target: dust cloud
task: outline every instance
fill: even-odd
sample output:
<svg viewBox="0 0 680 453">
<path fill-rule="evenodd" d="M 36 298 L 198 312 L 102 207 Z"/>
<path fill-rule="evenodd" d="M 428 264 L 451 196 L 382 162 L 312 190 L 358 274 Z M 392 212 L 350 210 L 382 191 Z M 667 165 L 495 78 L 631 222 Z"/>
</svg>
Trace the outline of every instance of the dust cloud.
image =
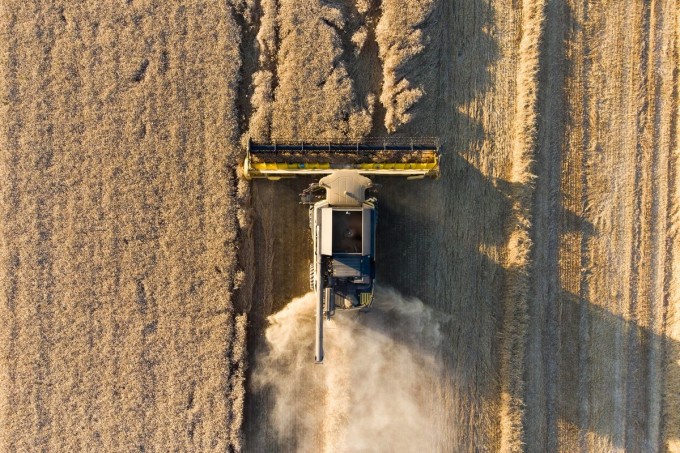
<svg viewBox="0 0 680 453">
<path fill-rule="evenodd" d="M 254 364 L 253 381 L 256 392 L 270 391 L 274 401 L 270 421 L 281 441 L 295 443 L 299 451 L 416 451 L 435 451 L 439 443 L 435 418 L 443 409 L 437 395 L 438 381 L 443 371 L 438 357 L 442 342 L 440 329 L 445 317 L 427 307 L 419 300 L 405 297 L 390 289 L 377 289 L 374 305 L 368 313 L 338 311 L 330 322 L 325 322 L 325 363 L 317 366 L 313 359 L 315 295 L 311 293 L 294 300 L 278 313 L 269 317 L 270 324 L 265 333 L 265 349 Z"/>
</svg>

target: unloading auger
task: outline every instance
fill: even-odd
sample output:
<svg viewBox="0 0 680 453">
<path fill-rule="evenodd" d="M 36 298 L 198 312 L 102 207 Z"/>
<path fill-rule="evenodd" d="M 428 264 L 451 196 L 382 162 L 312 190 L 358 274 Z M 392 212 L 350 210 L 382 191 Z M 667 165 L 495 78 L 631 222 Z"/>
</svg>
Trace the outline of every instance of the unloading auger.
<svg viewBox="0 0 680 453">
<path fill-rule="evenodd" d="M 249 142 L 244 167 L 245 178 L 265 178 L 273 180 L 298 176 L 323 176 L 318 183 L 312 183 L 301 195 L 301 203 L 309 205 L 310 227 L 312 231 L 314 258 L 310 266 L 310 288 L 317 294 L 315 360 L 318 364 L 323 362 L 323 318 L 330 319 L 336 309 L 351 310 L 365 310 L 372 304 L 375 273 L 376 198 L 366 198 L 366 191 L 374 186 L 367 176 L 378 175 L 401 176 L 411 179 L 421 179 L 425 177 L 439 177 L 440 146 L 437 138 L 373 138 L 356 140 L 310 141 L 280 141 L 268 143 Z"/>
</svg>

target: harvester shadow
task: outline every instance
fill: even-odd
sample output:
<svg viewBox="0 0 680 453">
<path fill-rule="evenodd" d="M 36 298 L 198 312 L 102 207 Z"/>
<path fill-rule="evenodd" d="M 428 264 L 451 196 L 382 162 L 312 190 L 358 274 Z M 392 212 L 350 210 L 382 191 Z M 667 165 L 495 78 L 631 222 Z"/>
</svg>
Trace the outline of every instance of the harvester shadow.
<svg viewBox="0 0 680 453">
<path fill-rule="evenodd" d="M 442 331 L 448 335 L 438 356 L 454 393 L 479 395 L 491 404 L 498 401 L 499 358 L 494 341 L 501 333 L 502 309 L 499 296 L 508 272 L 496 259 L 479 252 L 480 246 L 504 246 L 502 230 L 474 236 L 493 223 L 483 219 L 495 212 L 499 221 L 511 215 L 513 185 L 503 181 L 490 181 L 462 159 L 457 159 L 461 178 L 468 187 L 461 189 L 461 197 L 470 196 L 467 203 L 459 199 L 446 223 L 431 212 L 423 212 L 418 200 L 427 200 L 427 190 L 437 192 L 440 181 L 425 182 L 407 193 L 395 190 L 394 199 L 381 194 L 377 259 L 379 283 L 394 287 L 404 294 L 417 297 L 431 307 L 450 316 L 440 316 Z M 540 317 L 558 316 L 556 325 L 560 332 L 542 332 L 545 342 L 558 337 L 559 343 L 544 350 L 541 358 L 525 358 L 526 367 L 541 361 L 549 360 L 559 365 L 542 381 L 554 390 L 545 396 L 549 421 L 546 431 L 537 435 L 550 436 L 550 432 L 571 432 L 584 449 L 587 435 L 620 449 L 649 451 L 663 449 L 657 442 L 663 389 L 654 386 L 663 385 L 663 373 L 680 376 L 680 369 L 664 357 L 680 357 L 680 344 L 651 327 L 605 309 L 615 303 L 595 304 L 562 288 L 548 306 L 538 309 L 555 311 Z M 578 231 L 585 240 L 598 234 L 593 223 L 560 206 L 560 235 Z M 479 210 L 478 224 L 469 224 L 464 229 L 455 215 L 473 211 L 481 200 L 488 206 Z M 475 419 L 461 412 L 448 418 L 464 427 Z M 527 392 L 549 392 L 545 389 L 528 388 L 540 383 L 526 381 Z M 663 301 L 651 301 L 657 308 L 649 308 L 649 317 L 662 308 Z M 615 364 L 615 355 L 622 349 L 626 350 L 620 354 L 622 363 Z M 532 278 L 546 278 L 534 269 Z M 460 443 L 456 448 L 467 449 L 475 447 Z M 449 227 L 445 233 L 436 230 L 444 224 Z M 415 353 L 429 353 L 415 347 Z M 488 242 L 477 242 L 483 236 Z"/>
<path fill-rule="evenodd" d="M 536 179 L 533 236 L 534 241 L 532 274 L 533 292 L 530 296 L 528 345 L 525 356 L 525 396 L 524 443 L 527 451 L 588 451 L 588 439 L 600 445 L 602 449 L 624 449 L 628 451 L 656 451 L 664 449 L 659 431 L 663 422 L 662 408 L 664 372 L 678 376 L 677 360 L 680 355 L 680 343 L 662 334 L 660 319 L 667 303 L 650 292 L 639 291 L 643 282 L 625 281 L 618 275 L 608 275 L 611 280 L 610 300 L 587 300 L 591 272 L 603 275 L 605 262 L 593 262 L 584 268 L 583 260 L 594 259 L 583 247 L 606 234 L 562 204 L 567 202 L 578 209 L 585 209 L 579 190 L 569 185 L 584 183 L 583 154 L 588 154 L 588 126 L 580 137 L 578 124 L 587 121 L 588 110 L 569 87 L 569 81 L 578 81 L 589 62 L 575 47 L 582 38 L 587 43 L 589 39 L 579 16 L 566 2 L 548 2 L 545 11 L 545 35 L 541 42 L 539 72 L 537 146 L 535 164 Z M 631 317 L 612 312 L 609 307 L 621 307 L 621 301 L 614 299 L 630 291 L 630 306 L 621 309 L 634 313 Z M 657 327 L 635 316 L 657 320 Z M 619 260 L 620 256 L 609 256 L 607 260 Z M 619 150 L 602 150 L 597 153 L 617 152 Z"/>
<path fill-rule="evenodd" d="M 452 149 L 446 149 L 442 161 L 442 177 L 437 180 L 418 181 L 396 184 L 385 181 L 379 195 L 379 211 L 376 259 L 378 283 L 394 287 L 402 294 L 415 297 L 442 315 L 442 344 L 436 356 L 441 365 L 440 397 L 445 406 L 437 415 L 435 429 L 451 433 L 441 446 L 441 451 L 473 451 L 480 448 L 497 449 L 497 440 L 492 436 L 493 426 L 485 426 L 483 421 L 493 419 L 493 408 L 500 400 L 500 365 L 499 338 L 502 328 L 503 308 L 501 302 L 507 272 L 500 263 L 507 236 L 505 229 L 512 212 L 511 184 L 489 178 Z"/>
<path fill-rule="evenodd" d="M 663 374 L 680 375 L 677 360 L 680 355 L 680 343 L 658 331 L 662 326 L 642 325 L 640 321 L 614 313 L 603 307 L 608 303 L 596 304 L 563 289 L 556 300 L 559 331 L 557 344 L 543 353 L 542 360 L 556 364 L 547 382 L 553 385 L 553 391 L 543 388 L 547 407 L 555 411 L 552 426 L 547 426 L 545 445 L 551 445 L 549 435 L 559 435 L 559 440 L 554 446 L 561 449 L 577 446 L 583 451 L 588 451 L 588 438 L 593 442 L 628 451 L 658 451 L 664 449 L 662 436 L 664 379 Z M 661 309 L 662 301 L 651 302 L 659 305 L 656 310 Z M 655 309 L 649 307 L 651 316 Z"/>
<path fill-rule="evenodd" d="M 544 351 L 541 360 L 555 362 L 557 366 L 546 379 L 547 386 L 554 385 L 552 393 L 545 388 L 539 390 L 546 393 L 545 410 L 554 412 L 554 421 L 541 436 L 559 435 L 559 443 L 551 444 L 555 450 L 572 449 L 577 444 L 583 452 L 589 450 L 588 442 L 634 451 L 654 451 L 663 449 L 659 435 L 661 413 L 663 401 L 663 372 L 679 376 L 680 370 L 675 364 L 680 356 L 680 343 L 633 319 L 628 319 L 561 289 L 555 303 L 558 308 L 558 344 Z M 378 306 L 365 314 L 351 313 L 361 329 L 371 329 L 373 334 L 362 334 L 368 338 L 384 337 L 398 349 L 405 350 L 429 364 L 433 379 L 444 380 L 453 388 L 448 391 L 459 396 L 476 395 L 493 407 L 497 396 L 492 392 L 482 394 L 479 379 L 464 370 L 475 366 L 475 352 L 452 344 L 451 349 L 427 339 L 421 341 L 422 330 L 411 330 L 405 319 L 408 314 L 391 311 L 389 295 L 383 289 L 378 290 Z M 443 336 L 442 341 L 449 339 L 446 334 L 460 328 L 461 320 L 434 310 L 430 321 L 425 327 L 436 327 Z M 452 419 L 463 426 L 475 421 L 459 411 L 453 418 L 445 410 L 437 415 L 433 430 L 446 429 Z M 469 443 L 470 439 L 463 436 L 456 445 L 456 451 L 474 450 L 480 445 Z M 430 410 L 441 411 L 441 402 L 424 399 L 419 402 Z M 478 338 L 462 340 L 465 348 L 473 347 Z M 448 451 L 452 443 L 441 443 L 441 451 Z M 527 361 L 528 367 L 536 363 L 535 358 Z M 484 371 L 493 375 L 495 369 L 491 367 Z"/>
</svg>

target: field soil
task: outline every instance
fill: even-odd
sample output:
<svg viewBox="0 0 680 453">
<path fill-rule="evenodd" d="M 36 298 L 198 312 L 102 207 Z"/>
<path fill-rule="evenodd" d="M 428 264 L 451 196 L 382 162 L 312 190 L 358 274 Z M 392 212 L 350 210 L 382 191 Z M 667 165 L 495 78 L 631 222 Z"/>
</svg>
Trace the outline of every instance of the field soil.
<svg viewBox="0 0 680 453">
<path fill-rule="evenodd" d="M 4 0 L 0 10 L 0 451 L 407 451 L 680 451 L 680 207 L 678 99 L 680 9 L 677 0 L 626 3 L 566 0 L 284 0 L 79 2 Z M 246 140 L 324 139 L 368 136 L 438 136 L 442 143 L 441 178 L 416 181 L 379 177 L 376 309 L 359 320 L 338 318 L 329 334 L 327 365 L 313 365 L 308 269 L 311 247 L 306 208 L 298 205 L 298 195 L 313 179 L 245 182 L 239 168 Z"/>
</svg>

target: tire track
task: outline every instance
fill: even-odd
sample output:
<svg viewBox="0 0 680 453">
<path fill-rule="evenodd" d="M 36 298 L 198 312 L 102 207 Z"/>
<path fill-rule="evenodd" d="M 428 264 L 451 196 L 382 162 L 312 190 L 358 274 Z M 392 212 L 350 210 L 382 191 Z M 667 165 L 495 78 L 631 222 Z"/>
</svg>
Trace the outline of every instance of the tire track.
<svg viewBox="0 0 680 453">
<path fill-rule="evenodd" d="M 660 447 L 668 451 L 680 450 L 680 415 L 677 410 L 680 404 L 680 331 L 680 180 L 678 176 L 680 157 L 678 150 L 678 125 L 680 73 L 678 66 L 680 62 L 680 43 L 678 33 L 680 29 L 680 14 L 678 14 L 677 2 L 667 2 L 665 6 L 665 17 L 667 25 L 672 31 L 664 35 L 663 57 L 667 65 L 665 75 L 663 93 L 668 95 L 666 103 L 668 115 L 662 116 L 664 143 L 668 145 L 669 154 L 667 171 L 668 175 L 668 202 L 666 210 L 666 221 L 668 228 L 668 234 L 665 241 L 666 259 L 664 266 L 664 287 L 662 317 L 663 334 L 662 345 L 664 355 L 662 416 L 660 438 Z"/>
<path fill-rule="evenodd" d="M 582 26 L 577 46 L 581 48 L 574 53 L 583 56 L 575 70 L 577 85 L 581 87 L 582 99 L 576 99 L 576 123 L 582 127 L 582 135 L 577 137 L 576 146 L 581 146 L 582 154 L 576 158 L 579 165 L 580 191 L 575 197 L 580 203 L 580 208 L 577 212 L 581 213 L 583 222 L 589 225 L 587 233 L 581 232 L 579 247 L 580 257 L 578 294 L 579 300 L 578 365 L 578 407 L 579 451 L 588 451 L 588 437 L 590 421 L 591 395 L 589 386 L 591 373 L 589 356 L 590 332 L 590 278 L 593 272 L 591 261 L 591 246 L 592 238 L 595 234 L 590 202 L 591 160 L 596 151 L 591 140 L 591 135 L 594 128 L 593 117 L 586 113 L 595 111 L 594 106 L 595 98 L 592 94 L 588 76 L 591 69 L 591 53 L 589 36 L 583 29 L 589 22 L 589 3 L 585 1 L 579 3 L 575 10 Z"/>
<path fill-rule="evenodd" d="M 634 86 L 635 82 L 635 67 L 638 55 L 635 40 L 639 31 L 633 22 L 638 18 L 637 12 L 628 8 L 621 22 L 616 21 L 614 35 L 625 29 L 631 32 L 623 37 L 623 57 L 621 82 L 624 89 L 609 95 L 619 103 L 618 107 L 625 115 L 618 127 L 624 127 L 624 136 L 621 145 L 622 155 L 616 164 L 620 165 L 622 176 L 626 182 L 630 181 L 622 192 L 622 204 L 617 211 L 611 208 L 612 228 L 617 230 L 612 237 L 610 248 L 604 251 L 603 260 L 619 254 L 620 259 L 615 263 L 619 268 L 612 271 L 621 273 L 621 287 L 615 301 L 616 305 L 613 312 L 621 316 L 621 320 L 613 325 L 614 340 L 613 363 L 614 382 L 612 416 L 608 421 L 611 425 L 613 448 L 625 448 L 628 407 L 627 385 L 629 368 L 626 358 L 629 353 L 628 334 L 630 327 L 627 323 L 633 317 L 636 297 L 635 290 L 638 278 L 637 270 L 634 265 L 639 247 L 639 212 L 640 208 L 639 189 L 641 158 L 640 151 L 637 147 L 637 135 Z"/>
<path fill-rule="evenodd" d="M 661 424 L 663 391 L 662 348 L 665 313 L 664 303 L 665 281 L 665 271 L 669 257 L 665 238 L 670 237 L 668 210 L 672 195 L 672 186 L 668 184 L 672 177 L 670 165 L 672 152 L 669 120 L 673 113 L 668 108 L 673 105 L 672 94 L 668 88 L 673 83 L 656 72 L 670 61 L 672 69 L 673 59 L 665 59 L 665 37 L 671 34 L 667 30 L 667 16 L 664 3 L 654 1 L 650 7 L 651 15 L 649 31 L 650 49 L 647 78 L 650 89 L 648 93 L 648 121 L 651 138 L 652 163 L 650 224 L 650 284 L 647 296 L 650 301 L 647 343 L 648 347 L 647 375 L 648 383 L 646 406 L 647 414 L 643 448 L 649 451 L 658 451 L 663 449 L 662 428 Z"/>
<path fill-rule="evenodd" d="M 640 297 L 646 302 L 640 308 L 638 341 L 641 345 L 640 382 L 644 390 L 638 395 L 641 408 L 634 419 L 638 441 L 632 445 L 650 451 L 661 449 L 660 434 L 661 398 L 659 350 L 662 333 L 663 270 L 666 257 L 666 249 L 661 238 L 667 237 L 666 212 L 668 189 L 668 153 L 670 148 L 662 135 L 663 119 L 662 108 L 666 105 L 659 70 L 665 66 L 661 54 L 664 31 L 664 12 L 659 2 L 652 2 L 647 8 L 648 17 L 645 24 L 644 35 L 646 39 L 643 70 L 645 79 L 645 97 L 641 105 L 639 115 L 644 118 L 641 122 L 645 129 L 641 131 L 643 148 L 646 159 L 644 166 L 647 178 L 644 186 L 646 198 L 643 203 L 645 207 L 644 219 L 643 255 L 640 265 L 645 284 L 639 289 Z"/>
<path fill-rule="evenodd" d="M 584 450 L 607 451 L 613 448 L 609 438 L 613 432 L 610 421 L 613 416 L 613 390 L 616 375 L 612 364 L 617 324 L 616 316 L 620 316 L 616 298 L 621 296 L 617 287 L 607 292 L 608 275 L 620 275 L 619 271 L 612 271 L 609 258 L 602 258 L 603 249 L 607 250 L 612 237 L 611 222 L 607 217 L 608 202 L 621 207 L 619 190 L 614 193 L 611 172 L 619 172 L 620 165 L 613 163 L 616 154 L 609 149 L 617 150 L 622 148 L 619 135 L 608 136 L 608 130 L 602 124 L 610 113 L 611 94 L 608 90 L 606 74 L 615 79 L 621 77 L 621 67 L 605 68 L 602 51 L 608 47 L 608 36 L 606 30 L 606 18 L 602 9 L 584 1 L 583 14 L 584 45 L 587 49 L 583 56 L 585 147 L 582 163 L 583 204 L 586 220 L 592 224 L 593 235 L 584 237 L 581 243 L 581 299 L 584 303 L 580 311 L 580 338 L 584 343 L 579 355 L 579 364 L 584 365 L 584 371 L 580 375 L 580 417 L 582 424 L 581 444 L 586 443 Z M 616 108 L 612 121 L 621 121 L 620 109 Z M 607 318 L 601 313 L 612 313 Z"/>
<path fill-rule="evenodd" d="M 634 30 L 630 56 L 631 72 L 629 76 L 630 86 L 635 94 L 629 93 L 630 98 L 635 104 L 628 107 L 635 109 L 634 115 L 635 121 L 633 145 L 635 149 L 633 189 L 632 237 L 631 246 L 630 279 L 627 324 L 625 328 L 626 343 L 622 360 L 626 367 L 625 374 L 625 448 L 629 451 L 642 445 L 643 437 L 642 433 L 647 415 L 643 409 L 647 400 L 644 371 L 641 365 L 645 363 L 644 351 L 641 346 L 646 343 L 645 338 L 641 338 L 642 330 L 648 323 L 646 316 L 648 302 L 645 287 L 650 279 L 645 270 L 649 258 L 647 230 L 646 225 L 649 220 L 649 155 L 651 151 L 646 137 L 647 127 L 647 64 L 649 56 L 649 45 L 648 40 L 650 15 L 649 4 L 641 5 L 641 10 L 634 13 L 635 23 L 625 28 Z"/>
<path fill-rule="evenodd" d="M 523 368 L 527 321 L 527 297 L 529 289 L 528 269 L 533 246 L 530 234 L 532 221 L 530 207 L 534 192 L 532 170 L 536 142 L 538 77 L 539 63 L 539 45 L 542 38 L 544 22 L 545 2 L 538 0 L 523 0 L 522 5 L 522 19 L 517 76 L 517 100 L 513 129 L 512 165 L 508 180 L 514 187 L 511 193 L 513 217 L 508 226 L 509 238 L 507 245 L 507 257 L 504 264 L 507 274 L 506 287 L 502 298 L 503 308 L 501 351 L 501 399 L 500 404 L 501 436 L 500 451 L 521 451 L 523 433 L 524 391 Z"/>
<path fill-rule="evenodd" d="M 587 2 L 568 2 L 564 5 L 567 30 L 565 46 L 565 62 L 568 66 L 566 70 L 565 83 L 567 114 L 565 124 L 564 158 L 561 168 L 561 197 L 559 269 L 561 288 L 559 307 L 559 323 L 557 327 L 560 331 L 559 372 L 557 379 L 557 389 L 559 397 L 559 416 L 558 447 L 560 451 L 586 451 L 587 419 L 589 399 L 588 379 L 589 310 L 588 290 L 589 260 L 589 241 L 594 231 L 588 214 L 588 166 L 592 150 L 588 112 L 591 101 L 588 84 L 589 56 L 587 26 Z"/>
<path fill-rule="evenodd" d="M 590 114 L 594 116 L 593 140 L 597 147 L 592 168 L 592 181 L 595 222 L 598 234 L 592 245 L 593 267 L 598 270 L 591 283 L 592 327 L 590 358 L 593 364 L 592 389 L 594 435 L 592 448 L 597 450 L 618 449 L 625 447 L 627 367 L 627 337 L 631 324 L 631 306 L 634 296 L 631 292 L 637 278 L 631 265 L 634 260 L 632 246 L 636 227 L 631 200 L 635 200 L 637 189 L 635 182 L 637 132 L 635 122 L 635 68 L 636 62 L 634 26 L 631 22 L 638 18 L 630 9 L 623 15 L 601 8 L 593 8 L 592 31 L 597 40 L 591 75 L 593 79 L 592 86 L 599 87 L 600 99 Z M 608 49 L 612 46 L 619 46 L 623 56 L 620 60 L 608 58 Z M 619 278 L 615 281 L 609 280 L 615 275 Z M 632 31 L 624 35 L 621 30 Z"/>
<path fill-rule="evenodd" d="M 564 411 L 561 385 L 572 370 L 563 367 L 562 358 L 569 355 L 568 347 L 561 341 L 562 331 L 570 328 L 569 316 L 571 307 L 560 307 L 559 255 L 560 213 L 560 172 L 562 161 L 564 130 L 564 59 L 565 26 L 569 25 L 565 19 L 567 6 L 554 1 L 545 6 L 545 35 L 540 44 L 538 81 L 536 154 L 534 168 L 536 175 L 532 212 L 533 223 L 531 236 L 533 244 L 531 264 L 532 271 L 531 288 L 528 299 L 529 325 L 527 331 L 527 353 L 524 364 L 526 385 L 526 404 L 524 442 L 532 450 L 556 451 L 562 444 L 570 445 L 565 436 L 564 420 L 573 419 Z"/>
<path fill-rule="evenodd" d="M 572 101 L 569 111 L 571 116 L 568 132 L 567 149 L 569 164 L 563 168 L 563 180 L 568 180 L 564 196 L 563 245 L 562 253 L 568 264 L 561 276 L 563 290 L 562 299 L 563 308 L 569 311 L 573 324 L 569 335 L 564 335 L 562 344 L 576 344 L 569 348 L 570 354 L 562 359 L 563 374 L 562 381 L 567 387 L 561 390 L 563 399 L 569 406 L 569 421 L 573 424 L 568 441 L 572 451 L 587 451 L 588 422 L 590 410 L 590 307 L 591 244 L 593 240 L 595 219 L 591 216 L 590 201 L 590 186 L 593 157 L 597 152 L 591 140 L 591 131 L 595 129 L 597 121 L 595 104 L 596 98 L 592 96 L 590 87 L 591 61 L 588 2 L 570 2 L 572 14 L 572 41 L 568 53 L 573 56 L 571 73 L 567 83 L 569 97 Z M 574 394 L 569 395 L 568 377 L 574 378 L 576 387 Z"/>
<path fill-rule="evenodd" d="M 659 379 L 659 349 L 662 332 L 661 318 L 663 299 L 663 270 L 666 257 L 666 250 L 660 238 L 667 237 L 666 213 L 668 190 L 667 184 L 668 174 L 668 150 L 662 147 L 661 129 L 662 125 L 661 114 L 661 84 L 653 68 L 662 67 L 660 54 L 664 17 L 659 2 L 653 1 L 649 8 L 650 12 L 649 26 L 647 31 L 649 44 L 647 71 L 647 109 L 645 113 L 647 117 L 651 167 L 650 171 L 649 228 L 648 237 L 650 252 L 649 261 L 649 283 L 645 297 L 649 300 L 646 342 L 647 359 L 645 366 L 647 382 L 647 398 L 644 402 L 647 415 L 643 436 L 645 449 L 659 451 L 661 445 L 659 436 L 661 408 L 661 391 Z"/>
</svg>

